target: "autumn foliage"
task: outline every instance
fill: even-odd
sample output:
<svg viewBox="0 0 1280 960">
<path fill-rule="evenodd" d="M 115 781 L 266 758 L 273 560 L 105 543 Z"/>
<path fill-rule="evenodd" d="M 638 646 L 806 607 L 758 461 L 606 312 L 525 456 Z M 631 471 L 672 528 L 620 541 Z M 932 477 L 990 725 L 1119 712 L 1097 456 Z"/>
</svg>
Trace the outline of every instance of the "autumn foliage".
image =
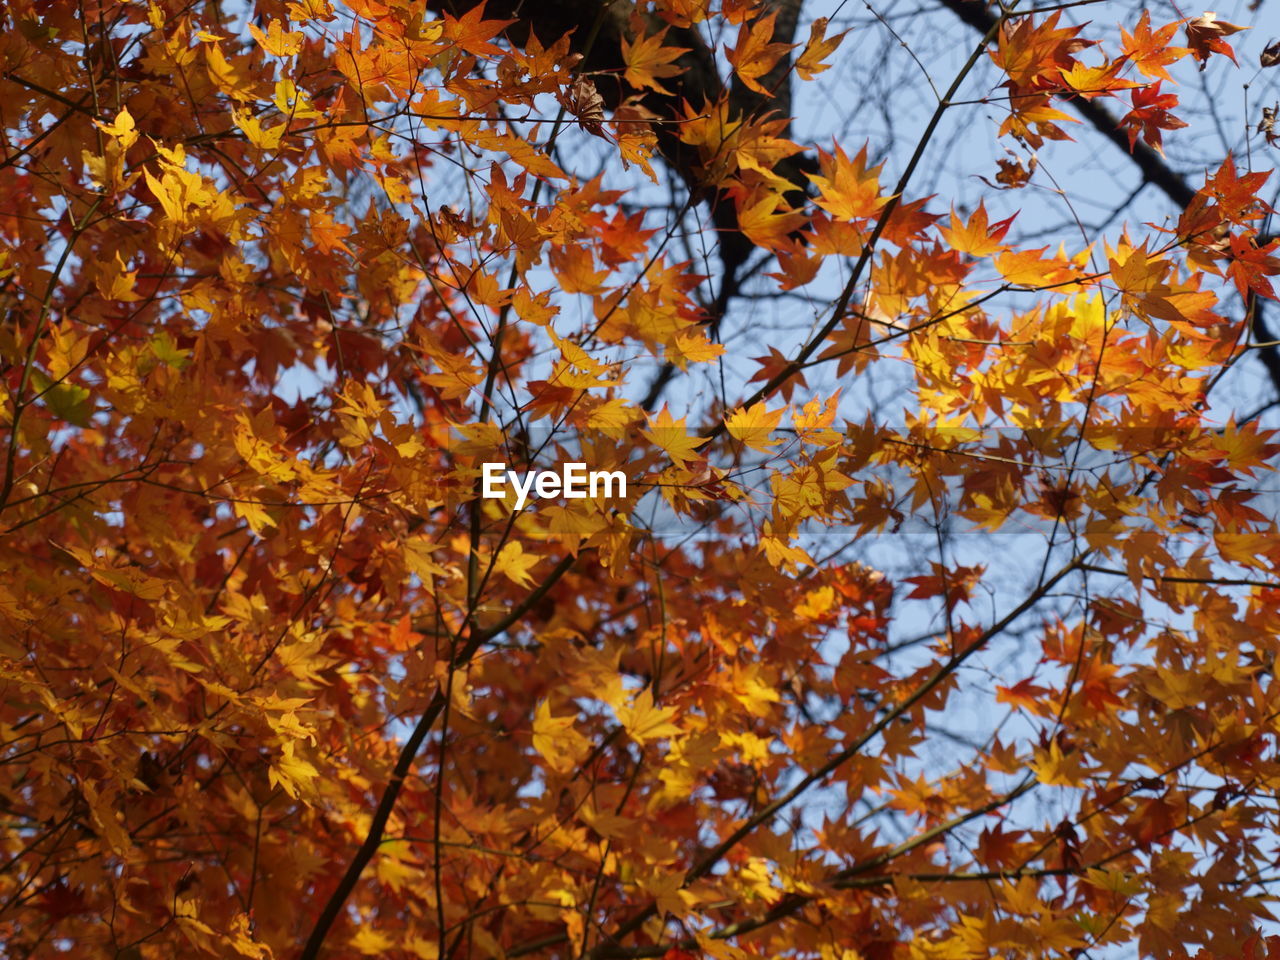
<svg viewBox="0 0 1280 960">
<path fill-rule="evenodd" d="M 1264 154 L 1222 156 L 1166 218 L 1046 246 L 995 212 L 1061 144 L 1100 135 L 1076 116 L 1114 116 L 1115 164 L 1156 163 L 1185 126 L 1179 84 L 1234 67 L 1241 27 L 1208 15 L 1170 22 L 1102 7 L 984 15 L 908 151 L 887 158 L 876 142 L 804 143 L 788 120 L 799 89 L 839 63 L 843 33 L 825 18 L 794 23 L 799 3 L 704 0 L 601 4 L 587 21 L 563 27 L 580 4 L 298 0 L 9 0 L 0 16 L 0 946 L 7 958 L 789 958 L 889 960 L 1060 956 L 1263 957 L 1278 855 L 1280 532 L 1260 498 L 1280 441 L 1214 391 L 1252 353 L 1253 324 L 1278 274 Z M 938 127 L 958 112 L 1011 149 L 998 170 L 974 162 L 982 202 L 962 207 L 917 187 Z M 627 497 L 514 501 L 480 496 L 481 464 L 550 470 L 568 460 L 627 475 Z M 770 303 L 804 303 L 804 322 L 785 335 L 752 333 Z M 871 411 L 861 385 L 890 375 L 903 384 L 889 411 Z M 871 562 L 870 543 L 888 543 L 893 568 Z M 997 79 L 966 102 L 977 70 Z"/>
</svg>

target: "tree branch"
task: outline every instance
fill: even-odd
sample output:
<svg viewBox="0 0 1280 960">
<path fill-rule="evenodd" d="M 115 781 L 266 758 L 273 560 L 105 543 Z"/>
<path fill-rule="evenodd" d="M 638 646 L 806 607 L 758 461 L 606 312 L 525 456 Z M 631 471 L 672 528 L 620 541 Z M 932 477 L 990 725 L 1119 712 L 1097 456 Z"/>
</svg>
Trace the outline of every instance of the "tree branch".
<svg viewBox="0 0 1280 960">
<path fill-rule="evenodd" d="M 445 693 L 438 688 L 399 754 L 391 776 L 380 798 L 364 840 L 349 864 L 337 886 L 323 906 L 298 960 L 316 960 L 330 930 L 365 869 L 376 854 L 382 842 L 387 823 L 423 742 L 448 703 Z M 573 565 L 578 557 L 571 555 L 563 558 L 545 579 L 502 619 L 486 628 L 476 629 L 454 661 L 455 669 L 469 662 L 481 645 L 499 635 L 515 624 L 544 597 Z"/>
</svg>

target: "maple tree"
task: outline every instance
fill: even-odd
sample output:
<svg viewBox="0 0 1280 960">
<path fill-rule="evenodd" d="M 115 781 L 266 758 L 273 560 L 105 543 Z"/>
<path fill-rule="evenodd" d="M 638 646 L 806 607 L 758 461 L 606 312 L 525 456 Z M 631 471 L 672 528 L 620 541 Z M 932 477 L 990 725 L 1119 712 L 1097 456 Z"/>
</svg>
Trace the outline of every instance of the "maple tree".
<svg viewBox="0 0 1280 960">
<path fill-rule="evenodd" d="M 805 143 L 792 127 L 797 92 L 838 64 L 845 33 L 792 0 L 520 2 L 11 0 L 0 13 L 0 423 L 0 946 L 8 957 L 222 957 L 911 958 L 1086 956 L 1113 948 L 1159 957 L 1264 957 L 1280 947 L 1261 933 L 1278 878 L 1280 532 L 1258 496 L 1280 448 L 1256 412 L 1220 405 L 1223 379 L 1257 355 L 1280 387 L 1280 357 L 1263 319 L 1279 268 L 1264 156 L 1226 154 L 1192 183 L 1163 154 L 1185 129 L 1178 82 L 1234 67 L 1243 24 L 1125 12 L 1115 36 L 1076 2 L 1028 11 L 943 0 L 975 34 L 904 156 L 887 158 L 873 142 Z M 1177 212 L 1050 248 L 995 211 L 1069 141 L 1092 136 L 1164 193 Z M 918 189 L 927 151 L 957 111 L 1010 147 L 975 204 L 957 205 Z M 630 477 L 625 497 L 481 497 L 483 464 L 547 471 L 569 460 Z M 761 340 L 749 311 L 771 296 L 798 298 L 810 312 L 798 334 Z M 875 377 L 898 375 L 897 418 L 875 416 L 858 391 Z M 896 530 L 927 530 L 882 571 L 863 548 Z M 983 533 L 977 556 L 950 538 L 956 525 Z M 980 69 L 997 79 L 971 101 L 960 95 Z"/>
</svg>

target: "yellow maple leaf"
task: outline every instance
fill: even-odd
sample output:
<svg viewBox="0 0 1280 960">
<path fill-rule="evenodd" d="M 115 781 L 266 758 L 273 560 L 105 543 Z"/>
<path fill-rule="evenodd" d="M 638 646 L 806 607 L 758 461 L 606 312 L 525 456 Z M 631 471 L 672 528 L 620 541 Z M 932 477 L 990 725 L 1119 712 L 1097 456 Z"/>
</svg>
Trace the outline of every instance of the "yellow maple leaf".
<svg viewBox="0 0 1280 960">
<path fill-rule="evenodd" d="M 374 869 L 378 879 L 397 893 L 401 891 L 405 885 L 421 875 L 419 865 L 413 861 L 411 845 L 403 841 L 393 841 L 383 845 Z"/>
<path fill-rule="evenodd" d="M 211 43 L 204 48 L 208 73 L 215 86 L 224 94 L 237 101 L 250 102 L 256 99 L 253 76 L 248 68 L 248 57 L 236 57 L 230 61 L 225 57 L 217 43 Z"/>
<path fill-rule="evenodd" d="M 575 717 L 571 715 L 556 717 L 551 716 L 549 701 L 545 700 L 536 708 L 533 724 L 533 746 L 553 770 L 562 774 L 571 774 L 590 750 L 591 742 L 574 728 Z"/>
<path fill-rule="evenodd" d="M 99 566 L 90 571 L 94 579 L 113 588 L 147 601 L 160 600 L 165 594 L 164 581 L 146 575 L 139 568 L 132 566 L 113 567 Z"/>
<path fill-rule="evenodd" d="M 1195 706 L 1203 702 L 1205 698 L 1205 680 L 1203 676 L 1194 672 L 1157 666 L 1155 671 L 1156 675 L 1147 679 L 1144 684 L 1147 691 L 1157 699 L 1172 709 L 1182 709 Z"/>
<path fill-rule="evenodd" d="M 261 535 L 269 528 L 276 525 L 275 519 L 270 515 L 261 502 L 249 499 L 237 499 L 232 504 L 235 514 L 246 521 L 255 534 Z"/>
<path fill-rule="evenodd" d="M 1072 751 L 1064 755 L 1056 740 L 1050 742 L 1049 749 L 1037 748 L 1035 752 L 1035 758 L 1028 764 L 1039 781 L 1050 786 L 1079 786 L 1084 776 L 1078 751 Z"/>
<path fill-rule="evenodd" d="M 700 459 L 696 449 L 708 439 L 695 436 L 686 428 L 685 417 L 675 421 L 671 416 L 668 406 L 664 404 L 662 411 L 650 421 L 650 429 L 641 431 L 643 435 L 662 449 L 675 462 L 682 466 Z"/>
<path fill-rule="evenodd" d="M 362 955 L 371 956 L 384 954 L 397 944 L 390 936 L 372 928 L 366 922 L 361 925 L 350 941 L 350 945 Z"/>
<path fill-rule="evenodd" d="M 98 121 L 94 121 L 95 125 L 118 142 L 121 148 L 126 150 L 136 142 L 138 136 L 133 118 L 126 107 L 122 107 L 111 125 Z"/>
<path fill-rule="evenodd" d="M 647 687 L 634 697 L 630 705 L 621 701 L 621 687 L 615 687 L 607 699 L 627 734 L 638 743 L 643 744 L 648 741 L 678 734 L 681 729 L 670 721 L 676 714 L 675 708 L 655 706 L 651 689 Z"/>
<path fill-rule="evenodd" d="M 802 619 L 811 620 L 821 617 L 835 605 L 835 590 L 830 586 L 823 586 L 807 593 L 804 598 L 795 608 L 795 614 Z"/>
<path fill-rule="evenodd" d="M 433 559 L 433 554 L 442 548 L 440 544 L 425 536 L 404 541 L 402 545 L 405 564 L 409 571 L 418 577 L 425 583 L 430 583 L 434 577 L 447 575 L 447 570 Z"/>
<path fill-rule="evenodd" d="M 310 794 L 314 792 L 314 781 L 319 777 L 319 772 L 310 762 L 295 755 L 295 743 L 285 742 L 281 750 L 281 757 L 268 768 L 268 780 L 272 787 L 279 786 L 295 800 L 302 794 Z"/>
<path fill-rule="evenodd" d="M 119 250 L 115 250 L 113 257 L 100 261 L 96 283 L 99 291 L 105 299 L 123 302 L 133 302 L 143 299 L 134 290 L 137 274 L 136 270 L 128 271 Z"/>
<path fill-rule="evenodd" d="M 505 576 L 513 582 L 526 587 L 532 585 L 532 579 L 529 575 L 529 570 L 539 562 L 539 556 L 525 554 L 521 543 L 514 541 L 508 543 L 501 549 L 494 562 L 494 571 Z"/>
<path fill-rule="evenodd" d="M 798 546 L 794 546 L 775 536 L 764 536 L 760 538 L 759 547 L 765 554 L 769 563 L 776 568 L 792 571 L 796 570 L 800 564 L 814 565 L 814 560 L 804 549 Z"/>
<path fill-rule="evenodd" d="M 291 57 L 297 55 L 302 49 L 305 37 L 301 32 L 293 32 L 284 30 L 281 20 L 271 19 L 266 35 L 253 23 L 248 24 L 250 32 L 259 45 L 270 54 L 277 57 Z"/>
<path fill-rule="evenodd" d="M 124 813 L 106 797 L 102 796 L 89 778 L 85 778 L 79 785 L 90 814 L 91 819 L 101 837 L 112 851 L 122 856 L 128 853 L 135 843 L 129 832 L 123 824 L 125 820 Z"/>
<path fill-rule="evenodd" d="M 1070 69 L 1061 71 L 1062 82 L 1085 98 L 1092 98 L 1112 90 L 1133 88 L 1141 85 L 1133 81 L 1123 79 L 1115 76 L 1126 62 L 1121 59 L 1097 66 L 1090 67 L 1078 62 L 1074 63 Z"/>
<path fill-rule="evenodd" d="M 171 178 L 166 174 L 161 180 L 153 176 L 150 171 L 144 171 L 144 175 L 149 188 L 160 205 L 165 217 L 176 225 L 181 225 L 185 219 L 185 208 L 174 195 L 176 191 L 171 189 L 174 185 Z"/>
<path fill-rule="evenodd" d="M 586 421 L 589 426 L 617 440 L 622 440 L 628 427 L 639 418 L 635 409 L 621 398 L 611 398 L 592 407 L 587 415 Z"/>
<path fill-rule="evenodd" d="M 978 206 L 972 213 L 967 223 L 962 224 L 954 208 L 952 208 L 949 227 L 938 227 L 939 231 L 952 249 L 976 257 L 985 257 L 1007 250 L 1008 246 L 1001 242 L 1008 231 L 1013 219 L 1012 217 L 994 224 L 990 224 L 984 202 L 980 202 Z"/>
<path fill-rule="evenodd" d="M 769 716 L 771 712 L 770 705 L 781 701 L 781 696 L 771 683 L 762 676 L 762 668 L 757 664 L 747 664 L 734 669 L 732 694 L 752 715 L 763 717 Z"/>
<path fill-rule="evenodd" d="M 771 431 L 777 427 L 785 410 L 780 408 L 770 413 L 763 402 L 759 402 L 749 408 L 736 410 L 725 419 L 725 426 L 730 435 L 752 449 L 764 452 L 777 445 L 779 440 L 769 438 Z"/>
<path fill-rule="evenodd" d="M 305 93 L 297 88 L 293 81 L 286 78 L 277 80 L 275 89 L 274 104 L 282 114 L 297 119 L 306 119 L 322 117 L 321 113 L 315 109 L 310 100 Z"/>
<path fill-rule="evenodd" d="M 228 944 L 241 956 L 251 958 L 251 960 L 271 960 L 273 955 L 270 947 L 256 939 L 253 934 L 249 916 L 243 912 L 233 917 L 227 936 Z"/>
<path fill-rule="evenodd" d="M 713 362 L 725 353 L 725 346 L 710 340 L 699 330 L 676 332 L 672 345 L 668 346 L 667 355 L 680 369 L 687 369 L 688 362 Z"/>
<path fill-rule="evenodd" d="M 1006 879 L 1002 887 L 998 889 L 1009 910 L 1016 915 L 1033 917 L 1043 913 L 1044 911 L 1039 899 L 1039 884 L 1030 877 L 1021 877 L 1016 882 Z"/>
<path fill-rule="evenodd" d="M 643 891 L 653 899 L 660 915 L 670 914 L 680 918 L 687 916 L 690 912 L 689 904 L 682 896 L 682 879 L 671 870 L 657 870 L 640 878 L 638 884 Z"/>
<path fill-rule="evenodd" d="M 602 809 L 594 804 L 585 804 L 578 809 L 578 816 L 581 821 L 589 826 L 603 837 L 614 839 L 620 839 L 627 836 L 635 825 L 635 821 L 631 818 L 618 815 L 606 808 Z"/>
<path fill-rule="evenodd" d="M 803 441 L 828 446 L 840 443 L 841 434 L 831 429 L 839 406 L 840 391 L 838 388 L 824 404 L 817 397 L 806 403 L 800 412 L 794 415 L 793 422 L 798 438 Z"/>
<path fill-rule="evenodd" d="M 1270 531 L 1265 531 L 1238 533 L 1223 531 L 1214 533 L 1214 540 L 1223 558 L 1248 566 L 1262 566 L 1265 562 L 1266 552 L 1275 545 L 1275 534 Z"/>
<path fill-rule="evenodd" d="M 743 234 L 757 246 L 772 249 L 787 247 L 791 244 L 791 234 L 805 226 L 809 219 L 805 213 L 791 209 L 780 195 L 762 189 L 743 203 L 738 214 L 739 226 Z"/>
<path fill-rule="evenodd" d="M 259 119 L 246 111 L 242 112 L 233 110 L 232 115 L 233 121 L 238 129 L 245 134 L 246 139 L 255 147 L 261 150 L 275 150 L 279 147 L 287 126 L 286 121 L 264 129 Z"/>
</svg>

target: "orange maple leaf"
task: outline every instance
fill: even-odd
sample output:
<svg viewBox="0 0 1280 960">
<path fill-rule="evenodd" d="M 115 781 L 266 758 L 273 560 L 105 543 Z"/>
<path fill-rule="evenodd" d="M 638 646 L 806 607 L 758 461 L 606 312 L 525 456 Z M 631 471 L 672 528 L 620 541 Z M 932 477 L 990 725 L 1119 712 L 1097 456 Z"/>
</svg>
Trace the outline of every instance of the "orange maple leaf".
<svg viewBox="0 0 1280 960">
<path fill-rule="evenodd" d="M 657 33 L 644 37 L 633 43 L 624 37 L 620 43 L 626 68 L 623 75 L 626 82 L 636 89 L 647 88 L 668 96 L 671 92 L 658 82 L 658 78 L 672 77 L 681 73 L 680 67 L 674 62 L 690 48 L 668 47 L 662 45 L 669 28 L 665 27 Z"/>
<path fill-rule="evenodd" d="M 754 358 L 754 362 L 760 364 L 761 368 L 752 376 L 748 382 L 768 382 L 791 366 L 791 360 L 774 347 L 770 346 L 768 355 Z M 779 390 L 784 398 L 790 400 L 793 393 L 797 386 L 808 387 L 804 375 L 801 371 L 780 384 Z"/>
<path fill-rule="evenodd" d="M 1008 249 L 1007 245 L 1002 242 L 1017 214 L 990 225 L 984 201 L 980 201 L 978 206 L 970 216 L 967 222 L 961 225 L 953 206 L 949 227 L 939 228 L 940 233 L 952 249 L 976 257 L 985 257 Z"/>
<path fill-rule="evenodd" d="M 825 35 L 829 20 L 825 17 L 817 17 L 811 25 L 809 38 L 800 55 L 796 58 L 793 66 L 799 76 L 806 81 L 811 80 L 818 74 L 828 70 L 831 65 L 821 62 L 838 48 L 848 31 L 827 39 Z"/>
<path fill-rule="evenodd" d="M 506 53 L 501 48 L 488 42 L 516 20 L 483 20 L 485 3 L 481 3 L 466 10 L 461 16 L 456 18 L 446 12 L 444 16 L 443 36 L 468 52 L 476 55 L 500 57 Z"/>
<path fill-rule="evenodd" d="M 808 175 L 821 193 L 815 204 L 839 218 L 852 219 L 873 217 L 890 199 L 881 195 L 879 176 L 883 163 L 874 167 L 867 167 L 867 148 L 865 144 L 851 161 L 837 145 L 834 154 L 820 153 L 821 175 Z"/>
<path fill-rule="evenodd" d="M 996 703 L 1009 703 L 1015 707 L 1028 710 L 1030 712 L 1043 715 L 1044 711 L 1044 705 L 1041 701 L 1044 696 L 1051 692 L 1048 688 L 1036 685 L 1031 678 L 1027 678 L 1010 687 L 996 685 Z"/>
<path fill-rule="evenodd" d="M 1132 35 L 1121 27 L 1122 47 L 1123 53 L 1142 75 L 1155 79 L 1173 81 L 1165 67 L 1188 55 L 1191 51 L 1184 47 L 1170 46 L 1170 42 L 1180 25 L 1180 21 L 1174 21 L 1154 31 L 1150 27 L 1150 12 L 1144 9 Z"/>
<path fill-rule="evenodd" d="M 758 79 L 770 73 L 782 57 L 796 45 L 770 42 L 773 36 L 777 13 L 773 12 L 751 24 L 743 24 L 740 29 L 736 47 L 727 50 L 726 55 L 730 64 L 734 66 L 736 75 L 750 90 L 771 97 L 773 92 L 760 84 Z"/>
<path fill-rule="evenodd" d="M 768 249 L 775 249 L 789 246 L 791 234 L 804 226 L 808 219 L 803 212 L 792 210 L 778 194 L 763 189 L 754 192 L 743 204 L 738 213 L 738 225 L 744 235 L 756 245 Z"/>
</svg>

